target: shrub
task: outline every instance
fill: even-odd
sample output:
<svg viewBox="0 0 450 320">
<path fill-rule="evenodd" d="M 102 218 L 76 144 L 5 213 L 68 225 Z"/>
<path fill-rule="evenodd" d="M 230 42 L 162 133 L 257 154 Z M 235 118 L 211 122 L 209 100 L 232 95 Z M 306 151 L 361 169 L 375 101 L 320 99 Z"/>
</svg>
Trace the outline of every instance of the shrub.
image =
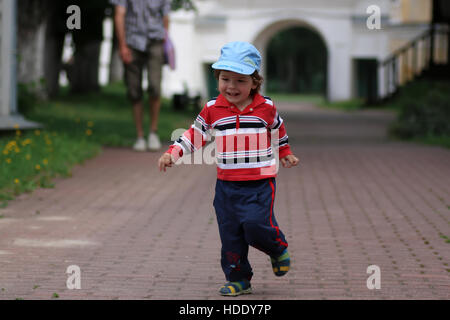
<svg viewBox="0 0 450 320">
<path fill-rule="evenodd" d="M 401 138 L 408 139 L 435 136 L 433 137 L 450 136 L 450 95 L 445 85 L 436 85 L 421 98 L 413 97 L 402 101 L 398 117 L 391 128 L 391 132 L 395 135 Z"/>
</svg>

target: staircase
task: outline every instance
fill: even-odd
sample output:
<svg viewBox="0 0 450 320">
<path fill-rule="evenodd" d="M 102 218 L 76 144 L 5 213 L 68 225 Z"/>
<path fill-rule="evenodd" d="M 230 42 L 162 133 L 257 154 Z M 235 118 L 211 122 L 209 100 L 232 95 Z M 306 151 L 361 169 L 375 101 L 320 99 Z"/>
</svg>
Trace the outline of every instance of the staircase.
<svg viewBox="0 0 450 320">
<path fill-rule="evenodd" d="M 432 24 L 428 30 L 411 41 L 393 53 L 384 60 L 378 62 L 378 73 L 381 78 L 379 83 L 381 86 L 377 103 L 383 103 L 395 96 L 402 86 L 415 79 L 425 77 L 435 79 L 450 79 L 450 50 L 448 49 L 450 32 L 449 24 Z"/>
</svg>

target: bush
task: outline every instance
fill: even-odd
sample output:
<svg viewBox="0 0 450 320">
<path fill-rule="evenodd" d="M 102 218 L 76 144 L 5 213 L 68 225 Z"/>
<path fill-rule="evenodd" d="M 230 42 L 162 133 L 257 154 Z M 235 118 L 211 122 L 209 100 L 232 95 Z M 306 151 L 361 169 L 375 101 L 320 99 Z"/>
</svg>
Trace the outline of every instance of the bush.
<svg viewBox="0 0 450 320">
<path fill-rule="evenodd" d="M 409 99 L 405 99 L 400 106 L 399 116 L 391 128 L 391 132 L 396 136 L 405 139 L 428 137 L 435 137 L 450 136 L 450 95 L 448 92 L 448 85 L 442 84 L 438 84 L 420 98 L 414 97 Z"/>
</svg>

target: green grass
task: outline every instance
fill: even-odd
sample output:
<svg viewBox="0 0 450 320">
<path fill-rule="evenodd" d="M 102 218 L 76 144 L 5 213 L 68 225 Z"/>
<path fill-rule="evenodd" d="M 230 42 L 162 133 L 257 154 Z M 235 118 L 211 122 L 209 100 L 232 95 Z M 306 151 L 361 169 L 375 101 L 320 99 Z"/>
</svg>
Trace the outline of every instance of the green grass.
<svg viewBox="0 0 450 320">
<path fill-rule="evenodd" d="M 441 234 L 441 238 L 445 240 L 446 243 L 450 243 L 450 238 L 448 236 L 442 235 Z"/>
<path fill-rule="evenodd" d="M 275 101 L 275 104 L 277 101 L 292 102 L 299 102 L 299 103 L 303 102 L 312 103 L 318 105 L 322 104 L 323 103 L 325 99 L 323 96 L 314 94 L 301 94 L 281 93 L 277 93 L 274 92 L 265 94 Z"/>
<path fill-rule="evenodd" d="M 136 133 L 132 115 L 132 108 L 126 97 L 125 87 L 118 83 L 103 88 L 103 92 L 83 95 L 72 95 L 65 93 L 59 98 L 48 102 L 28 114 L 28 118 L 43 123 L 47 123 L 47 128 L 60 132 L 78 132 L 83 135 L 84 131 L 80 132 L 79 127 L 92 131 L 91 141 L 98 143 L 104 146 L 129 147 L 135 142 Z M 170 141 L 172 131 L 177 128 L 186 128 L 193 122 L 195 114 L 189 111 L 177 112 L 172 111 L 170 100 L 163 99 L 159 122 L 159 135 L 163 141 Z M 144 128 L 148 128 L 148 103 L 145 101 L 145 109 Z"/>
<path fill-rule="evenodd" d="M 338 101 L 333 102 L 327 101 L 324 100 L 321 104 L 319 104 L 320 107 L 338 110 L 348 112 L 360 110 L 364 108 L 364 102 L 360 99 L 352 99 L 348 100 Z"/>
<path fill-rule="evenodd" d="M 24 131 L 17 127 L 15 131 L 1 134 L 0 139 L 0 208 L 6 207 L 8 202 L 16 196 L 25 192 L 30 192 L 38 187 L 49 188 L 53 187 L 52 179 L 58 176 L 69 177 L 73 166 L 97 155 L 101 152 L 102 146 L 125 147 L 131 147 L 135 140 L 136 136 L 131 107 L 126 98 L 125 88 L 121 83 L 104 87 L 101 93 L 81 95 L 71 95 L 65 89 L 58 98 L 47 101 L 33 102 L 32 107 L 28 106 L 25 116 L 29 119 L 43 124 L 44 128 L 38 130 Z M 195 112 L 191 111 L 177 112 L 172 111 L 169 100 L 163 100 L 159 123 L 161 140 L 170 141 L 172 131 L 178 128 L 188 128 L 194 119 Z M 146 116 L 145 125 L 148 129 L 148 108 L 146 108 Z"/>
<path fill-rule="evenodd" d="M 299 103 L 311 103 L 321 108 L 325 108 L 338 110 L 348 112 L 359 110 L 364 108 L 368 108 L 364 104 L 363 100 L 359 99 L 354 99 L 332 102 L 326 100 L 324 96 L 317 94 L 300 94 L 278 93 L 270 93 L 268 94 L 275 102 L 278 101 L 290 102 Z M 374 108 L 372 105 L 370 108 Z"/>
</svg>

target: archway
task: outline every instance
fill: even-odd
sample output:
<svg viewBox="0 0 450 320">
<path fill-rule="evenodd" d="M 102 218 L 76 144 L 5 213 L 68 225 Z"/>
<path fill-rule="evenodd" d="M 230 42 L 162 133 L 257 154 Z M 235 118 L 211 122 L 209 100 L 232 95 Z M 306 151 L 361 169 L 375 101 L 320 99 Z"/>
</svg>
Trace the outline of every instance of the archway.
<svg viewBox="0 0 450 320">
<path fill-rule="evenodd" d="M 278 93 L 314 94 L 328 97 L 328 67 L 329 56 L 327 44 L 322 35 L 318 30 L 309 24 L 298 20 L 284 20 L 272 24 L 260 32 L 254 41 L 255 45 L 260 49 L 263 56 L 263 66 L 262 71 L 265 78 L 265 93 Z"/>
<path fill-rule="evenodd" d="M 266 70 L 267 81 L 266 88 L 268 92 L 282 93 L 319 94 L 326 95 L 327 57 L 326 48 L 319 36 L 314 32 L 307 28 L 301 27 L 292 27 L 277 34 L 271 39 L 268 45 L 266 53 L 266 59 L 267 63 Z"/>
</svg>

